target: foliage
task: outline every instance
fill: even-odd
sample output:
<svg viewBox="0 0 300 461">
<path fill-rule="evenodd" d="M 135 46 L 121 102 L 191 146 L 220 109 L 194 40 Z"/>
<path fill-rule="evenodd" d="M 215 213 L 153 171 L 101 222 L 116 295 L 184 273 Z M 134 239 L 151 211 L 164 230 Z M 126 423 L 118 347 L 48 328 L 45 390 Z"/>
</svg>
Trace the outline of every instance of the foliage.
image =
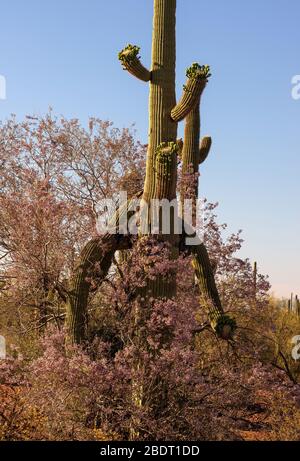
<svg viewBox="0 0 300 461">
<path fill-rule="evenodd" d="M 266 277 L 258 273 L 254 282 L 252 264 L 236 255 L 242 245 L 241 232 L 229 235 L 224 224 L 217 223 L 216 204 L 205 203 L 205 241 L 214 267 L 217 284 L 225 310 L 224 318 L 235 318 L 237 327 L 234 340 L 226 342 L 220 340 L 210 326 L 195 283 L 190 256 L 183 254 L 176 260 L 171 259 L 168 243 L 146 237 L 137 240 L 131 250 L 115 255 L 114 262 L 99 291 L 97 266 L 90 275 L 92 287 L 88 311 L 90 322 L 87 344 L 66 348 L 63 324 L 66 283 L 79 250 L 92 231 L 97 218 L 96 201 L 125 186 L 132 190 L 140 190 L 143 173 L 143 149 L 128 130 L 118 131 L 107 122 L 92 119 L 88 130 L 83 130 L 76 121 L 58 120 L 49 113 L 46 117 L 19 123 L 12 119 L 1 126 L 1 151 L 0 226 L 2 258 L 1 267 L 0 324 L 8 344 L 8 359 L 0 362 L 0 440 L 128 440 L 133 419 L 139 421 L 141 440 L 299 440 L 300 365 L 291 358 L 291 338 L 299 333 L 299 317 L 286 310 L 268 295 L 270 286 Z M 157 280 L 177 280 L 177 295 L 168 300 L 147 298 L 150 309 L 145 309 L 144 287 Z M 143 406 L 137 407 L 132 400 L 132 387 L 135 382 L 144 383 Z"/>
</svg>

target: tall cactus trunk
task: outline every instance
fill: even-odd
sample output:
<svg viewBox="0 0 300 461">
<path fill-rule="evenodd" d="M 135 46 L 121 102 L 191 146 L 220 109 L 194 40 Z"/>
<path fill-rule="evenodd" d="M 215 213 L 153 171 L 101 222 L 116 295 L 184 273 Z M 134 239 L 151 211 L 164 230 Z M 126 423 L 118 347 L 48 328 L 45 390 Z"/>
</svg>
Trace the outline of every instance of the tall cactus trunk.
<svg viewBox="0 0 300 461">
<path fill-rule="evenodd" d="M 176 105 L 175 86 L 175 61 L 176 57 L 175 26 L 175 20 L 176 0 L 154 0 L 153 34 L 152 39 L 152 59 L 149 104 L 149 130 L 148 134 L 149 138 L 146 168 L 146 175 L 143 198 L 147 202 L 154 198 L 174 198 L 176 193 L 176 166 L 172 172 L 172 176 L 168 182 L 169 184 L 167 192 L 168 197 L 161 197 L 157 188 L 156 159 L 157 148 L 163 143 L 176 142 L 177 124 L 171 117 L 171 110 Z"/>
<path fill-rule="evenodd" d="M 176 11 L 176 0 L 154 0 L 153 32 L 152 39 L 152 57 L 149 102 L 149 139 L 146 166 L 146 175 L 144 187 L 143 199 L 147 205 L 151 214 L 152 199 L 164 199 L 173 200 L 176 196 L 177 162 L 177 146 L 176 142 L 177 128 L 177 122 L 171 119 L 171 112 L 176 104 L 175 87 L 175 68 L 176 44 L 175 33 Z M 175 286 L 170 287 L 158 280 L 150 283 L 150 290 L 155 297 L 169 297 L 175 294 Z M 176 244 L 176 237 L 172 231 L 173 221 L 170 225 L 171 235 L 160 236 L 160 240 L 168 240 L 172 245 Z"/>
<path fill-rule="evenodd" d="M 152 39 L 152 59 L 149 104 L 149 137 L 146 166 L 146 174 L 143 199 L 149 211 L 146 220 L 151 214 L 151 199 L 166 199 L 171 200 L 176 197 L 176 186 L 177 164 L 176 145 L 177 123 L 170 118 L 171 110 L 176 105 L 175 90 L 175 20 L 176 0 L 154 0 L 153 34 Z M 147 305 L 149 298 L 169 298 L 176 295 L 176 283 L 157 278 L 156 280 L 148 280 L 147 285 L 143 290 L 145 302 L 136 312 L 136 322 L 137 328 L 135 334 L 136 346 L 142 349 L 146 347 L 144 343 L 141 331 L 144 322 L 151 314 Z M 143 407 L 145 388 L 142 378 L 132 379 L 132 398 L 134 406 L 139 410 Z M 140 421 L 133 417 L 130 432 L 130 440 L 136 440 L 140 438 Z M 144 366 L 138 359 L 133 373 L 134 377 Z M 175 243 L 174 237 L 160 235 L 159 239 L 168 240 L 173 246 Z M 174 247 L 172 256 L 176 257 L 176 248 Z M 147 226 L 151 223 L 147 222 Z"/>
</svg>

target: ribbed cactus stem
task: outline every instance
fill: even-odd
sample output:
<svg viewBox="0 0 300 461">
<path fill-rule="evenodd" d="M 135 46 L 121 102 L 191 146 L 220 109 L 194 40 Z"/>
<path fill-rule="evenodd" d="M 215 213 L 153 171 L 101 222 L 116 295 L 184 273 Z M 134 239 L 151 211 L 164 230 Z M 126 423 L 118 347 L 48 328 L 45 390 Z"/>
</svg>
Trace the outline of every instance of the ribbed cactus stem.
<svg viewBox="0 0 300 461">
<path fill-rule="evenodd" d="M 208 314 L 212 327 L 222 339 L 228 339 L 232 337 L 235 329 L 236 328 L 235 321 L 224 314 L 222 306 L 212 270 L 210 260 L 206 248 L 203 243 L 192 248 L 193 256 L 193 265 L 203 300 L 208 300 L 207 306 Z"/>
<path fill-rule="evenodd" d="M 178 104 L 173 108 L 171 112 L 171 116 L 174 121 L 179 122 L 183 120 L 195 106 L 198 100 L 201 93 L 204 89 L 207 83 L 203 80 L 189 79 L 188 80 L 184 88 L 182 96 Z"/>
<path fill-rule="evenodd" d="M 201 139 L 199 151 L 199 165 L 203 163 L 206 159 L 207 158 L 211 148 L 212 142 L 212 140 L 210 136 L 206 136 Z"/>
<path fill-rule="evenodd" d="M 151 76 L 149 100 L 149 137 L 146 167 L 146 174 L 144 190 L 144 198 L 147 202 L 151 199 L 156 198 L 156 177 L 155 168 L 157 147 L 164 142 L 176 142 L 177 123 L 173 121 L 169 115 L 176 103 L 175 90 L 175 22 L 176 0 L 154 0 L 153 34 L 152 37 L 152 55 Z M 176 176 L 176 169 L 171 173 Z"/>
<path fill-rule="evenodd" d="M 181 98 L 178 104 L 173 108 L 171 112 L 171 116 L 174 121 L 178 122 L 184 119 L 194 108 L 199 103 L 200 97 L 207 83 L 208 79 L 210 75 L 209 70 L 209 66 L 201 66 L 195 62 L 191 67 L 187 69 L 186 76 L 187 74 L 188 79 L 183 89 L 183 93 Z"/>
<path fill-rule="evenodd" d="M 169 143 L 162 143 L 158 146 L 156 155 L 155 170 L 156 177 L 155 184 L 155 197 L 158 199 L 164 199 L 173 200 L 176 195 L 176 174 L 173 173 L 177 171 L 177 153 L 179 148 L 177 144 L 173 142 Z"/>
<path fill-rule="evenodd" d="M 90 279 L 96 263 L 98 264 L 97 274 L 103 280 L 106 275 L 111 265 L 113 256 L 118 247 L 118 240 L 116 235 L 107 234 L 103 236 L 95 238 L 86 244 L 81 253 L 70 284 L 67 308 L 67 317 L 68 339 L 69 343 L 80 343 L 86 338 L 87 328 L 87 303 L 91 284 Z"/>
<path fill-rule="evenodd" d="M 189 181 L 192 180 L 192 189 L 183 182 L 181 193 L 182 216 L 184 212 L 184 198 L 192 198 L 193 204 L 193 223 L 195 224 L 196 218 L 195 214 L 196 208 L 196 200 L 198 196 L 198 182 L 189 177 L 198 173 L 199 164 L 205 160 L 210 150 L 211 144 L 211 137 L 204 137 L 200 144 L 200 104 L 201 96 L 207 80 L 210 75 L 208 66 L 200 66 L 195 63 L 187 72 L 187 76 L 191 79 L 200 74 L 200 81 L 205 82 L 202 91 L 197 96 L 196 103 L 187 115 L 185 119 L 184 139 L 181 157 L 182 161 L 182 172 L 183 180 L 186 175 Z M 205 245 L 202 243 L 189 249 L 193 254 L 193 264 L 201 295 L 201 302 L 207 310 L 211 325 L 215 332 L 223 339 L 228 339 L 232 337 L 235 329 L 235 321 L 231 319 L 224 313 L 214 278 L 214 273 Z"/>
<path fill-rule="evenodd" d="M 198 197 L 198 172 L 200 160 L 204 161 L 204 157 L 206 158 L 209 152 L 211 144 L 211 137 L 203 137 L 199 147 L 200 133 L 200 97 L 198 102 L 191 112 L 187 116 L 185 120 L 184 137 L 183 147 L 181 156 L 182 164 L 182 176 L 183 180 L 181 190 L 181 213 L 184 214 L 184 199 L 187 198 L 192 200 L 193 218 L 193 223 L 196 224 L 196 200 Z"/>
<path fill-rule="evenodd" d="M 182 174 L 194 174 L 198 173 L 199 165 L 205 161 L 210 151 L 212 143 L 211 137 L 207 136 L 203 137 L 199 144 L 200 136 L 200 98 L 199 101 L 193 109 L 187 116 L 185 119 L 184 140 L 181 157 L 182 161 Z M 197 198 L 198 191 L 196 186 L 195 191 L 195 195 Z"/>
<path fill-rule="evenodd" d="M 86 338 L 87 328 L 87 316 L 88 298 L 91 285 L 91 277 L 97 266 L 96 270 L 98 285 L 103 281 L 112 263 L 115 251 L 130 248 L 130 238 L 120 232 L 120 226 L 124 221 L 125 217 L 127 221 L 134 215 L 135 211 L 130 209 L 130 201 L 123 203 L 110 221 L 109 231 L 102 235 L 91 239 L 84 247 L 80 254 L 70 282 L 67 304 L 67 317 L 66 321 L 68 334 L 68 343 L 80 343 Z M 140 193 L 135 197 L 142 197 Z"/>
<path fill-rule="evenodd" d="M 199 283 L 202 294 L 213 300 L 214 307 L 210 314 L 212 318 L 218 318 L 220 315 L 221 303 L 216 285 L 210 269 L 211 266 L 208 254 L 204 244 L 201 244 L 194 247 L 193 252 L 194 255 L 193 260 L 193 265 L 195 269 L 196 277 Z"/>
<path fill-rule="evenodd" d="M 199 143 L 200 135 L 200 100 L 193 109 L 187 116 L 185 120 L 184 135 L 184 140 L 182 154 L 182 174 L 184 175 L 198 172 Z M 196 193 L 197 196 L 197 190 Z"/>
<path fill-rule="evenodd" d="M 150 81 L 151 77 L 151 72 L 143 66 L 138 55 L 140 48 L 134 45 L 128 44 L 118 55 L 119 59 L 122 64 L 124 69 L 139 79 L 145 82 Z"/>
</svg>

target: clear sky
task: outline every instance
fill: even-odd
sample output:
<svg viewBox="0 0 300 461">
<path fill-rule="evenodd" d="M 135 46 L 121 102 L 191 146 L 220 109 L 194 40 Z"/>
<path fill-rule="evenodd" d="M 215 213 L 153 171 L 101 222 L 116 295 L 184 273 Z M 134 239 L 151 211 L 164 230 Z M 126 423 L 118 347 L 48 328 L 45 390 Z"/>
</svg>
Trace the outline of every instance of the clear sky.
<svg viewBox="0 0 300 461">
<path fill-rule="evenodd" d="M 261 271 L 269 274 L 275 293 L 281 296 L 300 291 L 300 227 L 299 208 L 300 186 L 300 102 L 291 98 L 291 78 L 300 73 L 300 0 L 177 0 L 177 91 L 178 97 L 185 79 L 185 69 L 194 61 L 211 64 L 213 75 L 203 97 L 202 112 L 202 133 L 213 136 L 213 150 L 202 168 L 201 193 L 211 201 L 219 201 L 219 219 L 228 223 L 231 231 L 243 229 L 246 242 L 241 255 L 258 261 Z M 142 142 L 147 142 L 147 122 L 148 85 L 138 81 L 122 70 L 116 53 L 128 43 L 139 44 L 144 65 L 150 64 L 152 17 L 152 0 L 2 0 L 0 7 L 0 74 L 5 76 L 7 83 L 7 100 L 0 100 L 0 119 L 15 113 L 20 119 L 27 113 L 45 113 L 50 104 L 56 113 L 78 118 L 85 124 L 90 115 L 110 120 L 120 127 L 136 123 L 137 135 Z"/>
</svg>

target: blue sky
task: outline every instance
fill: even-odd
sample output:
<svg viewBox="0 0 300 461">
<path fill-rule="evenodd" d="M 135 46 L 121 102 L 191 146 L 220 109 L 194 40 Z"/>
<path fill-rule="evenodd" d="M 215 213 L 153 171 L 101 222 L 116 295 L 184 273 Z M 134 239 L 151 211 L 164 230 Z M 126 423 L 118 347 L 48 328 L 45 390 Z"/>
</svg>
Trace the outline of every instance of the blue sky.
<svg viewBox="0 0 300 461">
<path fill-rule="evenodd" d="M 241 254 L 257 261 L 262 272 L 268 273 L 277 295 L 288 295 L 291 291 L 300 293 L 300 227 L 299 208 L 300 186 L 300 100 L 296 101 L 291 98 L 291 78 L 300 72 L 300 0 L 177 0 L 177 92 L 178 98 L 185 79 L 185 69 L 194 61 L 211 64 L 213 75 L 203 97 L 202 112 L 202 133 L 213 136 L 213 149 L 201 171 L 201 193 L 211 201 L 219 201 L 219 219 L 228 223 L 231 231 L 243 229 L 245 244 Z M 138 81 L 122 70 L 117 58 L 117 52 L 129 42 L 140 45 L 142 58 L 146 65 L 150 64 L 152 17 L 152 0 L 5 0 L 1 2 L 0 55 L 0 74 L 5 76 L 7 83 L 7 99 L 0 102 L 0 118 L 5 119 L 11 112 L 21 118 L 28 113 L 44 113 L 51 104 L 56 113 L 79 118 L 85 124 L 89 115 L 111 120 L 119 127 L 128 126 L 135 122 L 138 138 L 147 143 L 147 124 L 148 85 Z"/>
</svg>

